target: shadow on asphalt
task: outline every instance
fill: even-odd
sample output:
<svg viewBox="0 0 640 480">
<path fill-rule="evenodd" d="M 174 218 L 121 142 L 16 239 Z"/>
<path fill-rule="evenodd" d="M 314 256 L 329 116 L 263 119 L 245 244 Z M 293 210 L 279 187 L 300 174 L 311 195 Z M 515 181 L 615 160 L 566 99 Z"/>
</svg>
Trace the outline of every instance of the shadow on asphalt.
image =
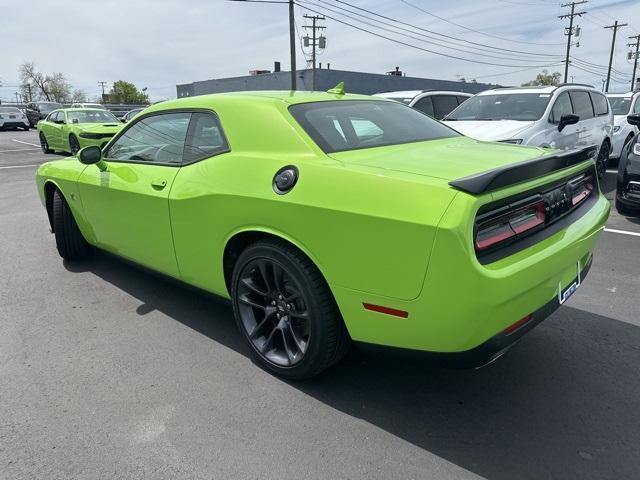
<svg viewBox="0 0 640 480">
<path fill-rule="evenodd" d="M 344 361 L 310 381 L 288 384 L 333 408 L 369 423 L 466 469 L 491 479 L 554 478 L 636 478 L 640 468 L 640 400 L 640 329 L 632 325 L 565 306 L 528 335 L 501 359 L 480 370 L 449 370 L 422 363 L 402 363 L 391 358 L 366 356 L 353 350 Z M 141 301 L 136 313 L 141 315 L 158 310 L 215 341 L 248 356 L 249 352 L 236 329 L 230 306 L 205 294 L 186 288 L 176 288 L 176 282 L 149 273 L 103 253 L 98 253 L 94 258 L 78 266 L 66 266 L 70 271 L 89 271 Z"/>
</svg>

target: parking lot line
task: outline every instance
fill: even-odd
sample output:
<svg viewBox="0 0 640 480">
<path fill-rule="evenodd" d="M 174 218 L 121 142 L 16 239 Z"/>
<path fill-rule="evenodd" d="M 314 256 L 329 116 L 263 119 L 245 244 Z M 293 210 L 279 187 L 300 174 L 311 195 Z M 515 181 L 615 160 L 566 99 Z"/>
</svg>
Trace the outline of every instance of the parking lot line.
<svg viewBox="0 0 640 480">
<path fill-rule="evenodd" d="M 29 142 L 25 142 L 20 140 L 14 139 L 11 140 L 18 143 L 19 143 L 28 145 L 38 147 L 40 147 L 40 145 L 31 143 Z"/>
<path fill-rule="evenodd" d="M 42 149 L 38 148 L 21 148 L 23 149 L 18 149 L 4 150 L 0 151 L 0 155 L 2 153 L 23 152 L 32 151 L 38 151 Z"/>
<path fill-rule="evenodd" d="M 629 235 L 634 236 L 639 236 L 640 238 L 640 233 L 636 232 L 632 232 L 623 230 L 613 229 L 608 228 L 604 228 L 604 231 L 614 233 Z"/>
<path fill-rule="evenodd" d="M 0 169 L 13 169 L 18 168 L 37 167 L 41 165 L 42 164 L 29 164 L 25 165 L 21 165 L 5 166 L 0 166 Z"/>
</svg>

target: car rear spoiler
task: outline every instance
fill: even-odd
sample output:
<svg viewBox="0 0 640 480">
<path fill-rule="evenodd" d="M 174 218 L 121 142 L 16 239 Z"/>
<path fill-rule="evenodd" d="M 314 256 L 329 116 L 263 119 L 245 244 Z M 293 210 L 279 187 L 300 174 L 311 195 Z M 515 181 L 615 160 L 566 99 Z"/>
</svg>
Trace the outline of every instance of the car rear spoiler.
<svg viewBox="0 0 640 480">
<path fill-rule="evenodd" d="M 597 144 L 589 147 L 552 154 L 508 165 L 484 172 L 451 181 L 449 185 L 459 190 L 473 194 L 481 194 L 542 176 L 583 162 L 596 156 L 598 149 Z"/>
</svg>

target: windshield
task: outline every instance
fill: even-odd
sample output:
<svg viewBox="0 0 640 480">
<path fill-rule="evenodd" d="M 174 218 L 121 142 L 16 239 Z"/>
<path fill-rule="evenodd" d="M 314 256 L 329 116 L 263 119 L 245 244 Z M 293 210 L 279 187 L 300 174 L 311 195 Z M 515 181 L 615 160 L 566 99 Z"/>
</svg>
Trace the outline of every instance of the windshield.
<svg viewBox="0 0 640 480">
<path fill-rule="evenodd" d="M 16 114 L 20 114 L 22 113 L 18 108 L 14 107 L 0 107 L 0 113 L 7 113 Z"/>
<path fill-rule="evenodd" d="M 551 97 L 551 94 L 529 93 L 515 93 L 511 94 L 503 93 L 505 94 L 483 95 L 474 96 L 468 99 L 446 117 L 445 120 L 507 120 L 532 121 L 540 119 L 543 115 Z"/>
<path fill-rule="evenodd" d="M 632 97 L 616 97 L 608 96 L 609 101 L 611 105 L 612 109 L 614 115 L 626 115 L 629 113 L 632 101 Z"/>
<path fill-rule="evenodd" d="M 44 114 L 47 114 L 58 108 L 62 108 L 62 105 L 57 103 L 40 103 L 38 104 L 37 104 L 39 111 Z"/>
<path fill-rule="evenodd" d="M 107 111 L 99 110 L 84 110 L 80 111 L 71 111 L 67 112 L 68 119 L 69 123 L 118 123 L 119 121 L 114 115 Z"/>
<path fill-rule="evenodd" d="M 458 133 L 418 111 L 395 102 L 383 101 L 354 101 L 328 101 L 299 104 L 290 107 L 290 112 L 315 142 L 327 153 L 431 140 L 434 139 L 458 136 Z"/>
</svg>

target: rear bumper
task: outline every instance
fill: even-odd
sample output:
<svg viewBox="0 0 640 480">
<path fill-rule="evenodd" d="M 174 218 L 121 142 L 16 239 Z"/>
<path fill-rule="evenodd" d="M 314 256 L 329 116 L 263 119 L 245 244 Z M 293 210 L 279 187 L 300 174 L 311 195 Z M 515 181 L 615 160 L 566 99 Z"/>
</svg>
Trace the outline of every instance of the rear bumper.
<svg viewBox="0 0 640 480">
<path fill-rule="evenodd" d="M 29 123 L 25 120 L 26 121 L 6 121 L 2 123 L 0 123 L 0 128 L 21 128 L 30 127 Z"/>
</svg>

